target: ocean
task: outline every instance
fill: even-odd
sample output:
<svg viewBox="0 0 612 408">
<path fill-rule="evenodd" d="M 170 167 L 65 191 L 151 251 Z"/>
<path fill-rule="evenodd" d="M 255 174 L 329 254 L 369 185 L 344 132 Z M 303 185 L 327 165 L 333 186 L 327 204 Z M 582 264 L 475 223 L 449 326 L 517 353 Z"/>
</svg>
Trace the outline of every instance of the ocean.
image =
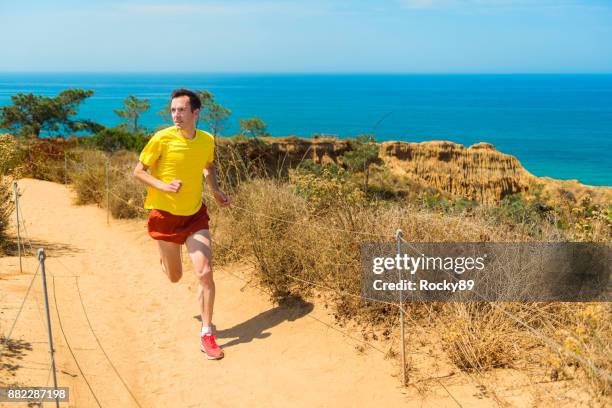
<svg viewBox="0 0 612 408">
<path fill-rule="evenodd" d="M 361 133 L 373 133 L 378 141 L 395 140 L 417 142 L 431 140 L 448 140 L 468 146 L 482 141 L 492 143 L 498 150 L 516 156 L 526 169 L 535 175 L 564 179 L 576 179 L 585 184 L 612 186 L 612 75 L 451 74 L 445 75 L 409 74 L 232 74 L 115 73 L 0 73 L 0 106 L 11 104 L 10 97 L 19 92 L 53 96 L 68 88 L 92 89 L 95 94 L 80 106 L 79 117 L 93 120 L 108 126 L 118 125 L 122 120 L 112 111 L 122 107 L 123 99 L 129 95 L 150 99 L 151 109 L 142 116 L 141 124 L 153 130 L 165 122 L 157 113 L 167 102 L 172 89 L 182 87 L 213 92 L 218 103 L 232 110 L 224 135 L 232 135 L 238 130 L 238 119 L 255 116 L 261 117 L 267 124 L 269 133 L 275 136 L 293 135 L 310 138 L 315 133 L 333 134 L 340 138 L 356 136 Z"/>
</svg>

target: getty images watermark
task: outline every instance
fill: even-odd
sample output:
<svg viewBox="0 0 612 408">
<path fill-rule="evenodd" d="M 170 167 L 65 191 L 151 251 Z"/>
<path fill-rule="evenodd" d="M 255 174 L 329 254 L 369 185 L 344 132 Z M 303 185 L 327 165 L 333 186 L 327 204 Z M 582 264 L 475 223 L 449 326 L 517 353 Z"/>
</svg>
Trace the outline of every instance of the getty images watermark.
<svg viewBox="0 0 612 408">
<path fill-rule="evenodd" d="M 397 244 L 371 243 L 362 245 L 361 251 L 363 272 L 362 295 L 366 298 L 387 301 L 397 301 L 401 298 L 405 301 L 610 301 L 610 279 L 612 251 L 610 244 L 576 243 L 532 243 L 403 243 L 398 250 Z"/>
</svg>

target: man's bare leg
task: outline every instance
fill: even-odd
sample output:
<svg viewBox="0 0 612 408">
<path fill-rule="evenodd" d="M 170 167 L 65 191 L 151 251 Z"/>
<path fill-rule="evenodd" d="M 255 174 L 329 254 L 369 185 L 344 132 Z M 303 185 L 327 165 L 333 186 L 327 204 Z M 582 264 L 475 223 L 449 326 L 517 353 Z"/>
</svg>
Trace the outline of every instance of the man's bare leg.
<svg viewBox="0 0 612 408">
<path fill-rule="evenodd" d="M 200 304 L 200 309 L 203 326 L 211 326 L 212 322 L 213 309 L 215 296 L 215 287 L 211 265 L 212 257 L 211 240 L 209 230 L 200 230 L 187 238 L 186 242 L 186 246 L 193 264 L 195 272 L 199 282 L 198 289 L 198 297 Z"/>
<path fill-rule="evenodd" d="M 182 276 L 182 266 L 180 252 L 180 245 L 178 244 L 161 240 L 157 240 L 161 259 L 163 263 L 162 267 L 171 282 L 178 282 Z"/>
<path fill-rule="evenodd" d="M 217 345 L 215 337 L 212 332 L 212 319 L 215 294 L 215 287 L 211 265 L 212 258 L 211 241 L 209 230 L 200 230 L 187 238 L 186 245 L 196 273 L 199 282 L 198 289 L 198 295 L 200 303 L 200 309 L 202 320 L 202 327 L 200 339 L 200 348 L 210 360 L 217 360 L 224 357 L 224 351 Z"/>
</svg>

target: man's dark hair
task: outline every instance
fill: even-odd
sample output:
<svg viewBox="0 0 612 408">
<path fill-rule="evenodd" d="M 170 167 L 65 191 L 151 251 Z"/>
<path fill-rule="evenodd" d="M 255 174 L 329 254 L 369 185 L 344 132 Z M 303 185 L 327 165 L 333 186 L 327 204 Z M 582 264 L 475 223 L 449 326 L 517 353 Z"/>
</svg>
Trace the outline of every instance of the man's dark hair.
<svg viewBox="0 0 612 408">
<path fill-rule="evenodd" d="M 188 96 L 189 98 L 191 110 L 192 112 L 196 110 L 201 108 L 201 101 L 198 95 L 194 92 L 190 90 L 183 88 L 173 90 L 171 100 L 178 97 L 184 96 Z"/>
</svg>

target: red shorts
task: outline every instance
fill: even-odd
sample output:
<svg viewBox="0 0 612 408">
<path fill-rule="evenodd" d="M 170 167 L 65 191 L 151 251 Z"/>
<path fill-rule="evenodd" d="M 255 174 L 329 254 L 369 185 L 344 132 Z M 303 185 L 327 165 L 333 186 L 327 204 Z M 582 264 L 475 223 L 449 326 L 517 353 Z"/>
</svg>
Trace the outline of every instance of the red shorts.
<svg viewBox="0 0 612 408">
<path fill-rule="evenodd" d="M 209 229 L 209 218 L 206 207 L 203 203 L 201 207 L 194 215 L 185 216 L 175 215 L 162 210 L 154 209 L 150 211 L 147 225 L 149 234 L 153 239 L 162 240 L 179 244 L 184 244 L 188 236 L 200 230 Z"/>
</svg>

